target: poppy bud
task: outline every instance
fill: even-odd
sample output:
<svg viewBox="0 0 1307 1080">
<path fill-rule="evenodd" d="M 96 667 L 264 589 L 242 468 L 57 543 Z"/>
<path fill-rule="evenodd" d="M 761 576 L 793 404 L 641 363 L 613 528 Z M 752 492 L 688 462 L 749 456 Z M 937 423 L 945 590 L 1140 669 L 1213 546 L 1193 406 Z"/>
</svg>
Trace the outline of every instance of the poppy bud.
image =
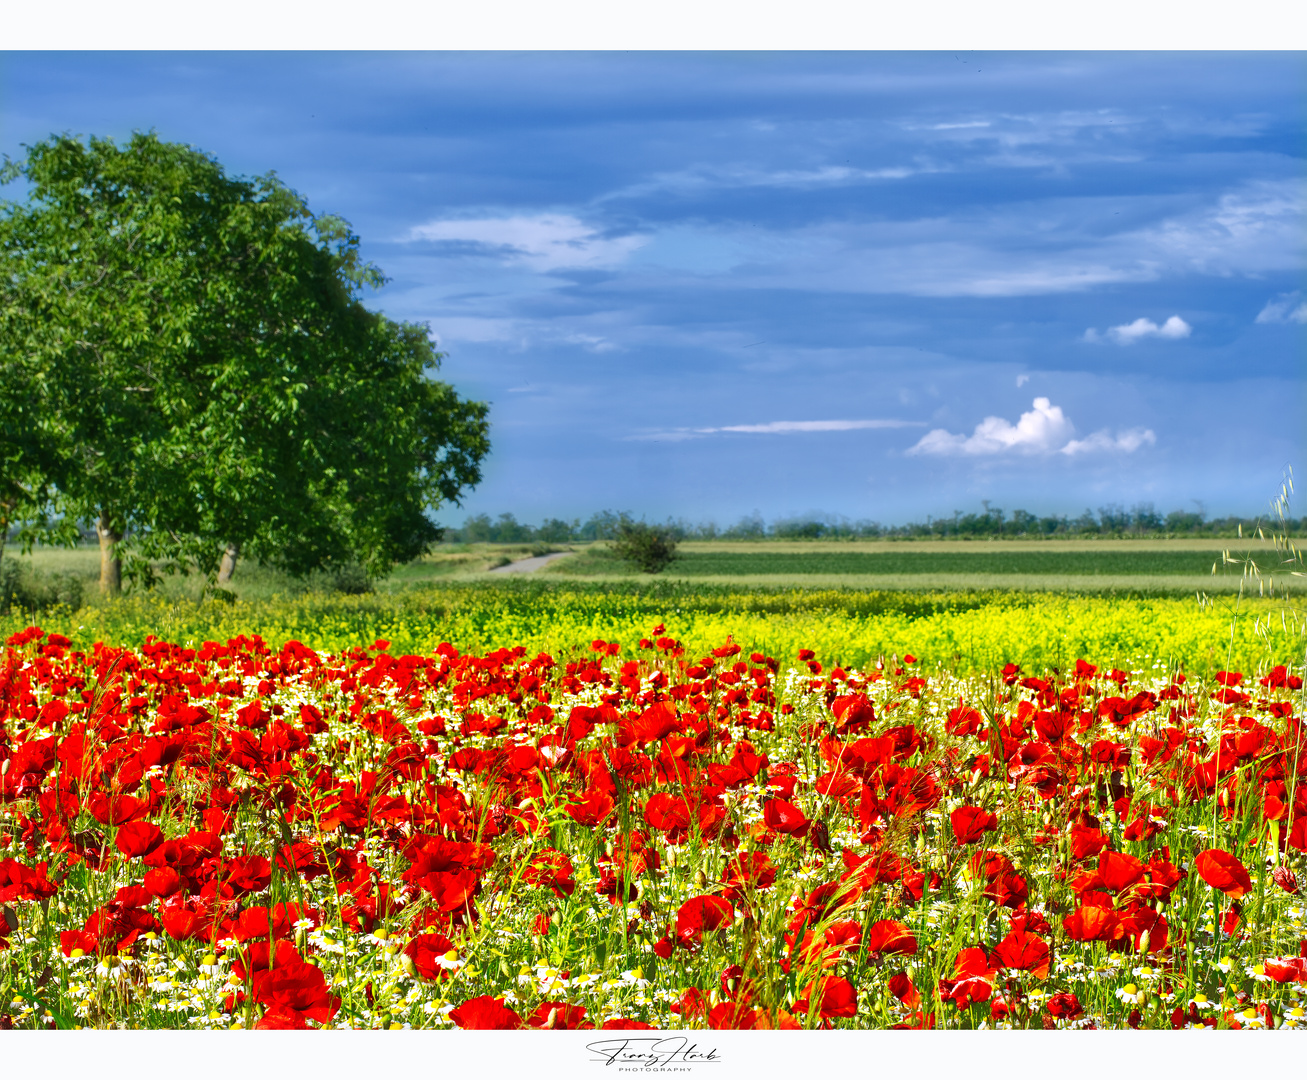
<svg viewBox="0 0 1307 1080">
<path fill-rule="evenodd" d="M 697 888 L 702 889 L 706 888 L 708 881 L 707 877 L 704 871 L 701 869 L 695 873 L 695 884 Z"/>
</svg>

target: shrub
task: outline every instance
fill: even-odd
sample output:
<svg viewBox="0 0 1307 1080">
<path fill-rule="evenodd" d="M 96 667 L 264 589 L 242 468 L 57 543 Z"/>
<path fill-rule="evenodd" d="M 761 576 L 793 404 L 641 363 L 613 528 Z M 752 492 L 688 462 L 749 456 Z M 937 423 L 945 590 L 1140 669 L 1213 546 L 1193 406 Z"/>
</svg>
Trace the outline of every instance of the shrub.
<svg viewBox="0 0 1307 1080">
<path fill-rule="evenodd" d="M 635 565 L 642 573 L 656 574 L 665 569 L 676 557 L 676 540 L 668 529 L 652 526 L 644 522 L 635 522 L 624 518 L 617 527 L 617 536 L 611 548 L 618 557 Z"/>
</svg>

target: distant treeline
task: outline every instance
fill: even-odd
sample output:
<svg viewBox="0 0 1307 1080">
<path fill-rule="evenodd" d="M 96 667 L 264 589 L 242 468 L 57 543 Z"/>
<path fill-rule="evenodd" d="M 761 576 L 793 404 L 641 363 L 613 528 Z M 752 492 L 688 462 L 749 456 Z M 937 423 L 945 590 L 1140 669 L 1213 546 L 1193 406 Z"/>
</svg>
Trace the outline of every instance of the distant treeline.
<svg viewBox="0 0 1307 1080">
<path fill-rule="evenodd" d="M 1245 536 L 1268 521 L 1232 516 L 1208 519 L 1203 512 L 1174 511 L 1162 516 L 1151 503 L 1139 504 L 1128 510 L 1116 504 L 1098 508 L 1097 514 L 1087 508 L 1079 517 L 1035 515 L 1019 508 L 1010 514 L 986 503 L 984 511 L 900 525 L 886 525 L 870 520 L 852 520 L 838 515 L 816 514 L 766 521 L 756 512 L 723 529 L 713 522 L 695 523 L 668 520 L 660 526 L 678 540 L 745 539 L 833 539 L 1022 538 L 1236 537 L 1242 529 Z M 613 539 L 622 520 L 630 520 L 629 515 L 606 510 L 593 514 L 587 521 L 549 518 L 537 526 L 519 522 L 511 512 L 493 518 L 485 514 L 468 517 L 461 528 L 446 528 L 444 540 L 450 543 L 559 543 Z M 1287 519 L 1285 523 L 1291 535 L 1301 534 L 1303 519 Z"/>
</svg>

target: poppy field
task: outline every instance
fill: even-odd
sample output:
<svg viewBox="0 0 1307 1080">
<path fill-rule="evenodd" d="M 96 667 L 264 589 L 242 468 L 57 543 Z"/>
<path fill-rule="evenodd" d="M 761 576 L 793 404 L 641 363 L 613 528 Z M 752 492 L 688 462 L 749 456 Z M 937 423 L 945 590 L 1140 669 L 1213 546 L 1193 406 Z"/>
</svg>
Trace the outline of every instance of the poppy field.
<svg viewBox="0 0 1307 1080">
<path fill-rule="evenodd" d="M 658 622 L 639 636 L 547 652 L 518 647 L 463 653 L 447 642 L 407 655 L 383 640 L 334 652 L 244 635 L 188 647 L 148 637 L 139 648 L 85 645 L 35 626 L 11 634 L 0 657 L 0 1027 L 17 1028 L 1104 1028 L 1292 1028 L 1307 1025 L 1307 749 L 1301 667 L 1282 663 L 1195 675 L 1164 659 L 1118 668 L 1090 656 L 1024 670 L 1015 661 L 967 671 L 891 653 L 855 668 L 807 647 L 776 657 L 721 638 L 713 648 L 691 649 Z"/>
</svg>

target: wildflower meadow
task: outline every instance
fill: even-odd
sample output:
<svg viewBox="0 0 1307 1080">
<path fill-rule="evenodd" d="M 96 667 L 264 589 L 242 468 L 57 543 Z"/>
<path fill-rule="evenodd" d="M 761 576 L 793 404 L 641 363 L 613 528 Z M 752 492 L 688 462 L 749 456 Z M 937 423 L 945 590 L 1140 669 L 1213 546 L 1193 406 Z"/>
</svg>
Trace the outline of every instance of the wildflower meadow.
<svg viewBox="0 0 1307 1080">
<path fill-rule="evenodd" d="M 1123 641 L 1053 663 L 1049 645 L 967 663 L 921 619 L 922 646 L 872 653 L 829 635 L 800 618 L 769 652 L 739 629 L 671 614 L 628 636 L 601 635 L 550 650 L 511 644 L 465 651 L 445 639 L 406 651 L 385 638 L 334 648 L 248 633 L 182 644 L 148 635 L 132 646 L 87 642 L 37 626 L 15 629 L 0 655 L 0 1026 L 7 1028 L 850 1029 L 1296 1028 L 1307 1024 L 1307 752 L 1301 655 L 1292 635 L 1225 628 L 1216 661 L 1186 665 L 1173 648 L 1125 658 Z"/>
</svg>

